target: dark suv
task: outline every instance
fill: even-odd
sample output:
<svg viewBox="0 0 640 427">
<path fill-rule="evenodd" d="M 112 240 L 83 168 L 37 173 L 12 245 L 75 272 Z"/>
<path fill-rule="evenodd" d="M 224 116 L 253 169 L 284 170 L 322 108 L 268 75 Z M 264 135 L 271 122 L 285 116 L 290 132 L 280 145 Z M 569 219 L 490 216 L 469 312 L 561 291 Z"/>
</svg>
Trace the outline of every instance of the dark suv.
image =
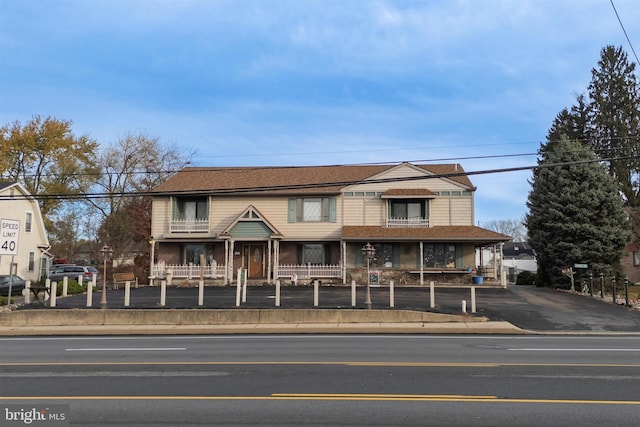
<svg viewBox="0 0 640 427">
<path fill-rule="evenodd" d="M 94 273 L 98 275 L 98 271 L 95 267 L 89 266 L 67 265 L 63 265 L 56 268 L 49 274 L 49 278 L 53 281 L 60 282 L 63 280 L 63 276 L 73 280 L 77 280 L 79 276 L 83 275 L 83 283 L 90 282 Z"/>
</svg>

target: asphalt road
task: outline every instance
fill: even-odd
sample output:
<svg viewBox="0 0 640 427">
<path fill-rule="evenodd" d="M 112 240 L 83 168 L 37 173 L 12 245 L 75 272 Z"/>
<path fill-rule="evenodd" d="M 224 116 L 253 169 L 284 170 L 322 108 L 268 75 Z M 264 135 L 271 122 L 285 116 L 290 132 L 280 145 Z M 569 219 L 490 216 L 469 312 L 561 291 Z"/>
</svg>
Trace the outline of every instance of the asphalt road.
<svg viewBox="0 0 640 427">
<path fill-rule="evenodd" d="M 396 336 L 392 335 L 356 336 L 324 335 L 278 336 L 255 336 L 87 337 L 27 338 L 0 338 L 0 425 L 6 415 L 5 408 L 11 410 L 50 407 L 63 414 L 71 425 L 303 425 L 476 426 L 637 425 L 640 402 L 639 337 L 553 336 Z"/>
<path fill-rule="evenodd" d="M 478 286 L 476 290 L 477 315 L 494 320 L 507 321 L 523 329 L 534 331 L 600 333 L 615 332 L 640 333 L 640 311 L 604 302 L 587 296 L 545 288 L 510 286 L 506 289 Z M 429 287 L 395 287 L 394 308 L 452 314 L 461 314 L 463 300 L 467 303 L 467 312 L 471 313 L 471 292 L 469 288 L 435 288 L 435 308 L 430 307 Z M 339 286 L 320 286 L 317 308 L 351 308 L 351 288 Z M 312 308 L 314 303 L 313 286 L 286 287 L 282 286 L 280 308 Z M 220 287 L 205 287 L 203 308 L 236 308 L 236 288 L 232 286 Z M 198 288 L 167 287 L 165 308 L 198 308 Z M 251 286 L 247 289 L 246 300 L 239 305 L 244 308 L 275 308 L 275 288 L 271 286 Z M 160 308 L 161 292 L 160 287 L 131 289 L 130 308 Z M 389 287 L 371 289 L 373 308 L 390 309 Z M 86 307 L 87 295 L 76 295 L 57 299 L 57 310 Z M 124 289 L 112 290 L 108 289 L 107 294 L 108 308 L 124 308 Z M 357 291 L 357 308 L 364 308 L 364 291 L 360 286 Z M 93 294 L 93 308 L 100 308 L 100 292 Z M 45 305 L 37 303 L 22 307 L 30 309 L 49 309 Z"/>
</svg>

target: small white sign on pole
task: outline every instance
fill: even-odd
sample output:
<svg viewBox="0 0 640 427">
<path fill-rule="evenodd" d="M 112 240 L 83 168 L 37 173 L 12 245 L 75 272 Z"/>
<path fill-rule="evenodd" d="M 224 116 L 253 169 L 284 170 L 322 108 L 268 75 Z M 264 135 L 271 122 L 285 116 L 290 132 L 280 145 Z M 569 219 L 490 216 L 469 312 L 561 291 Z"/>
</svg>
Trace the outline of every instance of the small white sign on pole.
<svg viewBox="0 0 640 427">
<path fill-rule="evenodd" d="M 18 242 L 20 227 L 20 221 L 16 220 L 6 219 L 0 219 L 0 256 L 5 255 L 18 255 Z"/>
</svg>

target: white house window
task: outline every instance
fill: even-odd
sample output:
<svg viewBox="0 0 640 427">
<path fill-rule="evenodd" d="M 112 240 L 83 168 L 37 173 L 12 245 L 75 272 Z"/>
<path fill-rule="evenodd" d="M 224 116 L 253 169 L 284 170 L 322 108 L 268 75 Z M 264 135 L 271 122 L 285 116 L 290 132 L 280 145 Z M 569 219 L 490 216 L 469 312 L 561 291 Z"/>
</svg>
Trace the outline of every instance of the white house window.
<svg viewBox="0 0 640 427">
<path fill-rule="evenodd" d="M 640 265 L 640 253 L 636 251 L 634 251 L 633 254 L 633 265 L 636 266 Z"/>
<path fill-rule="evenodd" d="M 33 216 L 31 212 L 26 212 L 25 219 L 25 232 L 30 233 L 32 229 L 32 218 Z"/>
<path fill-rule="evenodd" d="M 288 209 L 288 222 L 336 222 L 336 197 L 311 197 L 309 198 L 290 198 Z"/>
<path fill-rule="evenodd" d="M 29 272 L 33 272 L 35 269 L 35 253 L 32 251 L 31 250 L 28 254 L 28 264 L 27 269 Z"/>
</svg>

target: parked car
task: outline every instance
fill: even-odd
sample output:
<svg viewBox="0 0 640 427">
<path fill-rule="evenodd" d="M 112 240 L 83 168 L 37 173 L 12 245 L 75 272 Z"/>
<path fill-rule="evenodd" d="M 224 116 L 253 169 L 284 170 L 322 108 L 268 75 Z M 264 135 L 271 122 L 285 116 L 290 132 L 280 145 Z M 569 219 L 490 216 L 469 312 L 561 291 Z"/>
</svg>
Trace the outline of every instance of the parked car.
<svg viewBox="0 0 640 427">
<path fill-rule="evenodd" d="M 90 266 L 64 265 L 65 266 L 60 266 L 51 272 L 50 271 L 49 277 L 51 281 L 61 282 L 65 276 L 73 280 L 77 280 L 79 276 L 83 275 L 83 282 L 86 283 L 91 280 L 94 273 L 97 275 L 99 274 L 98 270 L 94 267 Z"/>
<path fill-rule="evenodd" d="M 13 275 L 11 277 L 11 291 L 12 295 L 20 295 L 25 287 L 25 280 L 20 277 L 21 276 Z M 4 296 L 8 296 L 9 293 L 10 277 L 9 275 L 0 275 L 0 295 Z"/>
</svg>

